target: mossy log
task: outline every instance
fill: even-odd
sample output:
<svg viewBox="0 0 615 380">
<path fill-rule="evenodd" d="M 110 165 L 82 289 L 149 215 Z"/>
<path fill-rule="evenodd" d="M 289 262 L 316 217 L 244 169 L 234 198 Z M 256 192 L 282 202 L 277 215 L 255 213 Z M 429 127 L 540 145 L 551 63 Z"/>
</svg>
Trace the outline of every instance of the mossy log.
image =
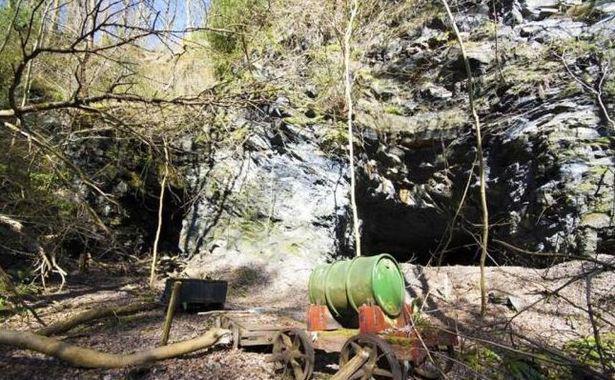
<svg viewBox="0 0 615 380">
<path fill-rule="evenodd" d="M 109 354 L 69 344 L 59 340 L 34 334 L 29 332 L 25 332 L 6 330 L 0 331 L 0 345 L 7 345 L 23 349 L 31 350 L 60 359 L 75 367 L 94 368 L 118 368 L 144 364 L 160 360 L 169 359 L 215 345 L 223 337 L 229 334 L 228 330 L 214 328 L 199 337 L 189 340 L 130 354 Z"/>
</svg>

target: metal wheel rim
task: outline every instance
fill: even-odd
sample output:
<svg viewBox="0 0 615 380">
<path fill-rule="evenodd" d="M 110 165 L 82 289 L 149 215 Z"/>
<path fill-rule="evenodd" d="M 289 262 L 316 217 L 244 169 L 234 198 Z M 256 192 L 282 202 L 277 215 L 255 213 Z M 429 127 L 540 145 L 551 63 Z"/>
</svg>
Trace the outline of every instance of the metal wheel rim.
<svg viewBox="0 0 615 380">
<path fill-rule="evenodd" d="M 297 329 L 290 329 L 292 330 L 280 331 L 273 340 L 273 355 L 280 355 L 274 362 L 274 369 L 283 379 L 306 380 L 310 378 L 312 374 L 314 365 L 314 350 L 307 336 L 304 331 Z"/>
<path fill-rule="evenodd" d="M 364 380 L 371 379 L 384 379 L 403 380 L 403 374 L 400 364 L 396 357 L 394 352 L 389 344 L 381 338 L 376 335 L 370 334 L 360 334 L 347 340 L 342 349 L 340 356 L 340 368 L 353 358 L 360 349 L 367 349 L 370 355 L 365 364 L 354 374 L 349 378 L 353 380 L 358 379 Z"/>
</svg>

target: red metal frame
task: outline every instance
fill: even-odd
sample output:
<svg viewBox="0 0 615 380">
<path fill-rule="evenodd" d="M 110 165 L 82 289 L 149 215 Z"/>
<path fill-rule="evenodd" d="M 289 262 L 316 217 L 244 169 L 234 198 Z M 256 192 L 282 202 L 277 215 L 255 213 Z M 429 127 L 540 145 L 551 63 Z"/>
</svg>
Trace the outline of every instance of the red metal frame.
<svg viewBox="0 0 615 380">
<path fill-rule="evenodd" d="M 379 306 L 371 305 L 362 305 L 359 309 L 359 328 L 361 333 L 372 333 L 377 334 L 389 329 L 396 328 L 402 328 L 409 325 L 412 312 L 411 305 L 407 304 L 404 304 L 401 314 L 397 318 L 391 319 L 385 314 Z"/>
<path fill-rule="evenodd" d="M 308 309 L 307 316 L 307 331 L 322 331 L 333 330 L 338 329 L 343 327 L 334 319 L 326 305 L 318 305 L 310 304 Z"/>
<path fill-rule="evenodd" d="M 458 339 L 455 334 L 438 330 L 433 328 L 419 328 L 420 332 L 412 328 L 412 305 L 405 303 L 401 314 L 396 318 L 391 318 L 386 315 L 379 306 L 371 305 L 362 305 L 359 309 L 358 317 L 360 333 L 378 334 L 390 343 L 397 356 L 411 361 L 416 365 L 420 365 L 427 357 L 426 347 L 430 349 L 442 346 L 453 346 L 458 344 Z M 333 318 L 326 305 L 310 305 L 308 311 L 307 330 L 312 332 L 336 330 L 344 328 Z M 339 352 L 348 336 L 332 334 L 333 335 L 321 335 L 315 346 L 328 352 Z"/>
</svg>

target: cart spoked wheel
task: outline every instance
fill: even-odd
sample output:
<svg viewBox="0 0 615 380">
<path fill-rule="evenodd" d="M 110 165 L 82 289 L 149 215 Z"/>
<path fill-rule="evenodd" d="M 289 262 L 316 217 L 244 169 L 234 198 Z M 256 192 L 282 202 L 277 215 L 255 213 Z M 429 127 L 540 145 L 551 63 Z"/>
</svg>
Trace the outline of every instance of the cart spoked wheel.
<svg viewBox="0 0 615 380">
<path fill-rule="evenodd" d="M 299 329 L 289 329 L 291 330 L 280 331 L 273 340 L 273 357 L 275 370 L 283 379 L 306 380 L 311 378 L 314 366 L 314 350 L 305 332 Z"/>
<path fill-rule="evenodd" d="M 454 362 L 454 356 L 455 352 L 453 346 L 445 346 L 430 350 L 430 354 L 420 366 L 413 368 L 413 373 L 417 375 L 421 378 L 433 380 L 444 378 L 446 373 L 447 373 L 452 369 Z"/>
<path fill-rule="evenodd" d="M 355 372 L 348 379 L 386 379 L 403 380 L 402 372 L 400 364 L 394 352 L 389 344 L 381 338 L 375 335 L 369 334 L 360 334 L 347 340 L 342 349 L 340 355 L 340 370 L 363 350 L 369 354 L 363 365 Z"/>
</svg>

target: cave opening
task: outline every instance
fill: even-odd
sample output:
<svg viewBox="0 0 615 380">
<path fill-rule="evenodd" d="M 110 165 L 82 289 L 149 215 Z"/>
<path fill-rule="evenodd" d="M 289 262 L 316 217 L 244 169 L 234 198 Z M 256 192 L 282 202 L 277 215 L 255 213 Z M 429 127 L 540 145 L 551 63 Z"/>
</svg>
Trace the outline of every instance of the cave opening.
<svg viewBox="0 0 615 380">
<path fill-rule="evenodd" d="M 128 217 L 124 222 L 127 227 L 133 228 L 136 235 L 140 235 L 143 240 L 138 245 L 140 252 L 147 252 L 152 250 L 158 225 L 158 214 L 159 206 L 160 184 L 152 185 L 145 195 L 133 193 L 126 194 L 121 200 L 121 204 L 125 207 Z M 165 253 L 176 254 L 180 252 L 178 244 L 182 228 L 182 223 L 186 207 L 186 193 L 184 189 L 170 185 L 166 190 L 163 202 L 162 215 L 162 222 L 158 250 Z"/>
<path fill-rule="evenodd" d="M 377 214 L 372 213 L 369 217 L 363 219 L 362 242 L 362 251 L 367 255 L 382 253 L 388 253 L 400 262 L 410 262 L 420 265 L 442 266 L 457 265 L 478 265 L 480 261 L 480 249 L 473 237 L 466 233 L 455 231 L 445 251 L 443 253 L 448 237 L 447 224 L 439 219 L 435 223 L 435 216 L 424 215 L 420 217 L 416 215 L 405 218 L 395 218 L 391 212 L 386 219 L 373 217 Z M 494 265 L 494 262 L 488 259 L 487 265 Z M 407 218 L 414 221 L 409 223 Z"/>
</svg>

